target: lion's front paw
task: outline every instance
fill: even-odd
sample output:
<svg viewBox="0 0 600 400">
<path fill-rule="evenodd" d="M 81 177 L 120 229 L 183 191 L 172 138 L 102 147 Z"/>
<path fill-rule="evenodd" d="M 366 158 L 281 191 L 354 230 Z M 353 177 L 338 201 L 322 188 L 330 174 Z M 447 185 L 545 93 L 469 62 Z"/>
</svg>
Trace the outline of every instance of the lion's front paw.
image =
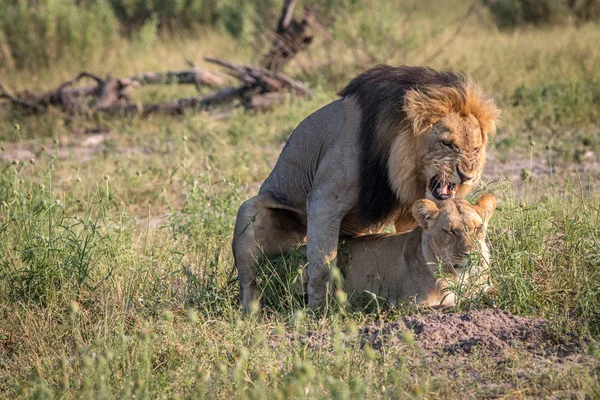
<svg viewBox="0 0 600 400">
<path fill-rule="evenodd" d="M 240 285 L 240 302 L 245 312 L 251 314 L 255 312 L 260 306 L 258 302 L 256 285 L 254 283 L 250 283 L 252 284 Z"/>
<path fill-rule="evenodd" d="M 327 287 L 325 283 L 322 283 L 318 285 L 308 285 L 307 290 L 309 302 L 308 300 L 308 307 L 311 309 L 316 309 L 325 305 L 327 296 Z"/>
</svg>

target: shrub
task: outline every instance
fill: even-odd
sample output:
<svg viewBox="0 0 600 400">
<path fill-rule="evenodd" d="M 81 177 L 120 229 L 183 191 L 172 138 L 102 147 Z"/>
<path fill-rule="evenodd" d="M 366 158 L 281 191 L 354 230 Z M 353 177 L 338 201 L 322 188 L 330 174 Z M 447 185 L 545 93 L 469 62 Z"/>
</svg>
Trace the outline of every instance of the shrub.
<svg viewBox="0 0 600 400">
<path fill-rule="evenodd" d="M 100 56 L 104 49 L 110 48 L 111 41 L 123 33 L 133 41 L 136 48 L 146 48 L 154 42 L 159 31 L 173 32 L 207 26 L 224 29 L 236 39 L 251 39 L 265 28 L 274 28 L 280 8 L 273 0 L 262 0 L 250 3 L 242 0 L 175 0 L 171 1 L 153 0 L 138 1 L 120 0 L 10 0 L 0 3 L 0 64 L 13 68 L 46 66 L 54 59 L 67 58 L 81 61 L 89 59 L 91 55 Z"/>
<path fill-rule="evenodd" d="M 558 82 L 547 82 L 530 86 L 521 85 L 515 91 L 512 97 L 512 106 L 526 111 L 526 120 L 533 124 L 544 126 L 578 126 L 587 122 L 595 123 L 600 116 L 598 109 L 600 102 L 600 82 L 589 79 Z"/>
<path fill-rule="evenodd" d="M 484 0 L 484 4 L 488 6 L 497 25 L 501 29 L 512 29 L 519 26 L 528 25 L 540 26 L 567 22 L 571 20 L 578 21 L 598 21 L 600 17 L 600 0 L 585 0 L 581 1 L 577 0 Z"/>
<path fill-rule="evenodd" d="M 52 60 L 66 57 L 78 60 L 86 59 L 108 45 L 118 34 L 118 22 L 114 16 L 109 4 L 103 0 L 78 4 L 72 1 L 56 0 L 42 0 L 34 2 L 27 0 L 12 0 L 7 2 L 0 2 L 0 64 L 18 67 L 47 65 Z"/>
<path fill-rule="evenodd" d="M 115 0 L 108 0 L 116 17 L 123 25 L 125 29 L 130 31 L 141 26 L 148 20 L 154 17 L 158 19 L 163 27 L 174 28 L 186 27 L 188 28 L 202 24 L 207 25 L 216 22 L 218 9 L 216 0 L 173 0 L 169 1 L 157 0 L 137 1 Z M 93 0 L 87 0 L 87 3 L 93 3 Z"/>
</svg>

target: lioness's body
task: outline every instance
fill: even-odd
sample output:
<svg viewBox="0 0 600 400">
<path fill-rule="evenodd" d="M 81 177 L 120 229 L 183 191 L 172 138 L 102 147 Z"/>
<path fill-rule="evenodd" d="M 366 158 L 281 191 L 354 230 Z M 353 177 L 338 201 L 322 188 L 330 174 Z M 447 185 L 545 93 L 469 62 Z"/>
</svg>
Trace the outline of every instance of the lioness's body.
<svg viewBox="0 0 600 400">
<path fill-rule="evenodd" d="M 429 248 L 425 251 L 423 241 L 423 230 L 420 226 L 408 233 L 382 236 L 374 235 L 344 241 L 344 250 L 348 252 L 347 257 L 339 257 L 338 265 L 345 275 L 344 289 L 348 294 L 359 293 L 365 291 L 371 292 L 395 305 L 401 302 L 414 302 L 430 306 L 451 306 L 454 302 L 453 294 L 444 292 L 445 282 L 437 277 L 434 269 L 438 264 L 438 259 L 426 256 L 433 254 Z"/>
<path fill-rule="evenodd" d="M 459 280 L 466 281 L 472 279 L 484 284 L 487 279 L 487 271 L 490 263 L 489 252 L 485 239 L 487 224 L 495 209 L 496 201 L 492 195 L 484 195 L 475 206 L 464 200 L 454 199 L 435 204 L 427 200 L 419 200 L 412 210 L 420 225 L 411 232 L 400 234 L 370 235 L 344 240 L 338 252 L 338 266 L 344 276 L 344 289 L 349 295 L 366 291 L 372 292 L 396 305 L 401 302 L 412 302 L 433 307 L 454 305 L 455 300 L 454 293 L 446 290 L 448 282 Z M 443 280 L 437 273 L 440 266 L 444 274 Z"/>
<path fill-rule="evenodd" d="M 471 80 L 460 74 L 433 71 L 428 68 L 379 66 L 358 76 L 341 93 L 343 98 L 325 106 L 308 117 L 294 130 L 272 172 L 262 186 L 258 195 L 244 203 L 238 212 L 232 245 L 240 283 L 240 300 L 245 309 L 256 297 L 256 281 L 257 259 L 262 255 L 269 257 L 291 250 L 306 239 L 309 277 L 308 291 L 310 308 L 321 305 L 325 299 L 330 265 L 335 264 L 339 237 L 378 232 L 387 224 L 396 222 L 397 230 L 411 230 L 415 225 L 409 209 L 414 201 L 424 197 L 442 199 L 465 195 L 479 178 L 484 164 L 487 133 L 494 129 L 498 111 L 492 101 L 481 94 Z"/>
</svg>

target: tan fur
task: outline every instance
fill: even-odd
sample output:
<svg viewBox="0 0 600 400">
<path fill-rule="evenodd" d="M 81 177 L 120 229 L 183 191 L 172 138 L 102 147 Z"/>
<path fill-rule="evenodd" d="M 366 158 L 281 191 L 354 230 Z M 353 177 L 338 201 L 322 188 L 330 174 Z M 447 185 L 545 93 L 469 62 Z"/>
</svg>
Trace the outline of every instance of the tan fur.
<svg viewBox="0 0 600 400">
<path fill-rule="evenodd" d="M 413 132 L 418 135 L 424 132 L 427 127 L 453 112 L 457 112 L 462 116 L 473 115 L 478 121 L 481 127 L 485 143 L 487 139 L 487 135 L 495 133 L 499 110 L 491 98 L 485 96 L 470 77 L 465 76 L 463 85 L 464 97 L 456 88 L 433 85 L 420 90 L 411 90 L 405 95 L 404 110 L 412 124 Z"/>
<path fill-rule="evenodd" d="M 346 240 L 342 246 L 345 254 L 338 264 L 346 278 L 343 288 L 350 294 L 368 291 L 385 298 L 395 305 L 401 302 L 414 302 L 432 307 L 455 305 L 455 296 L 446 288 L 450 282 L 476 280 L 484 290 L 489 288 L 487 272 L 490 263 L 488 248 L 485 241 L 485 234 L 488 222 L 496 208 L 496 201 L 493 195 L 489 194 L 480 198 L 476 205 L 457 199 L 436 203 L 425 199 L 416 201 L 412 208 L 412 212 L 420 227 L 410 233 L 390 235 L 369 235 L 358 238 Z M 446 276 L 442 280 L 437 276 L 439 261 Z M 478 261 L 470 261 L 474 256 L 480 256 Z"/>
</svg>

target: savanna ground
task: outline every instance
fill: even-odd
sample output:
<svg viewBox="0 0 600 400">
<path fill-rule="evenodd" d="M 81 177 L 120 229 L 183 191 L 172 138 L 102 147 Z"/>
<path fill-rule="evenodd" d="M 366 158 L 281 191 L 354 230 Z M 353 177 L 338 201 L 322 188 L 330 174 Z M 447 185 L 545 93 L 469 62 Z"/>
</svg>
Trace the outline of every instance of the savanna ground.
<svg viewBox="0 0 600 400">
<path fill-rule="evenodd" d="M 336 92 L 356 73 L 378 63 L 420 65 L 452 36 L 467 7 L 463 2 L 404 2 L 399 6 L 372 1 L 365 6 L 339 10 L 338 21 L 290 65 L 285 72 L 309 83 L 315 92 L 310 100 L 289 98 L 286 104 L 266 113 L 248 113 L 235 108 L 225 120 L 200 112 L 179 117 L 117 118 L 83 116 L 66 119 L 56 112 L 31 117 L 6 108 L 0 109 L 1 166 L 0 183 L 0 398 L 216 398 L 425 397 L 429 398 L 504 397 L 600 398 L 600 191 L 600 53 L 597 49 L 600 27 L 593 23 L 498 31 L 484 7 L 478 7 L 456 38 L 429 65 L 439 69 L 456 69 L 470 73 L 501 104 L 503 126 L 490 143 L 485 178 L 477 192 L 494 192 L 500 203 L 487 234 L 491 245 L 493 292 L 464 298 L 452 314 L 409 308 L 396 310 L 374 303 L 366 308 L 336 306 L 317 316 L 299 308 L 284 284 L 277 299 L 269 282 L 264 282 L 266 310 L 245 317 L 240 313 L 230 242 L 236 211 L 242 201 L 256 193 L 294 127 L 307 115 L 336 97 Z M 186 60 L 214 56 L 242 63 L 257 63 L 266 44 L 261 40 L 236 39 L 219 27 L 188 33 L 145 34 L 133 39 L 117 38 L 83 60 L 60 56 L 39 67 L 2 65 L 1 81 L 17 88 L 50 88 L 83 70 L 115 76 L 182 68 Z M 193 88 L 145 88 L 136 98 L 150 100 L 193 93 Z"/>
</svg>

